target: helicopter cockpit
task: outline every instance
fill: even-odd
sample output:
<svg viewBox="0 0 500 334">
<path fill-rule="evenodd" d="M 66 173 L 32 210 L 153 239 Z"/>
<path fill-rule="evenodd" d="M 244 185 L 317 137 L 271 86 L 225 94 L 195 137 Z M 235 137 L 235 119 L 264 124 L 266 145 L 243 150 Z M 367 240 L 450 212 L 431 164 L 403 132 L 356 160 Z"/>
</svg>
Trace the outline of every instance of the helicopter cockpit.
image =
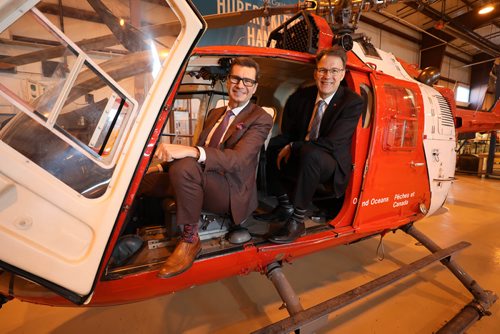
<svg viewBox="0 0 500 334">
<path fill-rule="evenodd" d="M 137 196 L 108 268 L 107 275 L 110 278 L 146 270 L 157 264 L 161 264 L 176 244 L 180 232 L 175 220 L 175 201 L 171 198 L 155 198 L 144 196 Z M 225 83 L 229 68 L 231 57 L 227 55 L 211 55 L 212 49 L 204 55 L 204 51 L 191 57 L 162 133 L 158 142 L 189 145 L 195 145 L 196 141 L 208 112 L 214 108 L 226 105 L 228 98 Z M 313 85 L 314 59 L 312 55 L 306 59 L 286 59 L 264 56 L 252 56 L 259 64 L 261 71 L 258 88 L 253 97 L 253 102 L 261 106 L 274 117 L 274 125 L 268 138 L 278 134 L 280 121 L 287 98 L 300 87 Z M 233 233 L 234 226 L 229 218 L 203 211 L 199 223 L 200 238 L 203 244 L 203 248 L 200 258 L 236 251 L 248 243 L 256 245 L 268 242 L 266 237 L 278 224 L 269 224 L 256 220 L 251 216 L 242 224 L 244 232 Z M 344 197 L 336 198 L 323 186 L 318 192 L 309 214 L 310 218 L 307 223 L 309 233 L 331 228 L 328 222 L 338 216 L 344 204 Z M 259 210 L 266 210 L 275 204 L 273 199 L 266 195 L 265 168 L 265 144 L 261 150 L 256 180 L 259 193 Z M 362 130 L 367 131 L 361 120 L 358 127 Z M 158 162 L 154 160 L 149 165 L 153 166 Z M 351 149 L 355 151 L 355 139 Z M 341 84 L 348 85 L 348 79 Z"/>
</svg>

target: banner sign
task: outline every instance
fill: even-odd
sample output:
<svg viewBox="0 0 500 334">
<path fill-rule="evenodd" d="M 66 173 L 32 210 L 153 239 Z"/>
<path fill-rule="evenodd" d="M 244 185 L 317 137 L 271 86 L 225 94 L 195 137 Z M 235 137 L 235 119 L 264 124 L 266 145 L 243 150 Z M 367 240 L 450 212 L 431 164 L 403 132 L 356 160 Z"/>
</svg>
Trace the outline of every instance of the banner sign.
<svg viewBox="0 0 500 334">
<path fill-rule="evenodd" d="M 225 28 L 213 29 L 208 28 L 206 32 L 198 44 L 199 46 L 214 45 L 235 45 L 265 47 L 270 33 L 292 15 L 275 15 L 268 18 L 268 25 L 266 25 L 266 18 L 260 17 L 254 19 L 247 24 L 243 25 Z M 193 3 L 202 15 L 222 14 L 262 8 L 264 0 L 193 0 Z M 298 0 L 268 0 L 269 6 L 274 7 L 284 5 L 296 4 Z"/>
</svg>

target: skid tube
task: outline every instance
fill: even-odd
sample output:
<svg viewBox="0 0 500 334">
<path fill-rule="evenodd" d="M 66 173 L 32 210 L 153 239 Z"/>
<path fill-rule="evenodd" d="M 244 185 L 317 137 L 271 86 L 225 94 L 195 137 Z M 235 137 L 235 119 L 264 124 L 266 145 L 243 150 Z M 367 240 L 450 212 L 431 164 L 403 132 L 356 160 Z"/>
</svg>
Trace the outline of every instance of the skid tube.
<svg viewBox="0 0 500 334">
<path fill-rule="evenodd" d="M 400 229 L 414 238 L 433 253 L 396 270 L 321 303 L 304 311 L 298 298 L 281 269 L 281 265 L 276 262 L 271 264 L 267 268 L 267 275 L 274 285 L 283 301 L 290 315 L 289 317 L 253 332 L 251 334 L 287 333 L 294 332 L 298 334 L 313 333 L 322 318 L 325 323 L 327 315 L 333 312 L 375 292 L 435 262 L 439 261 L 449 269 L 472 295 L 474 299 L 440 329 L 435 334 L 451 334 L 462 333 L 483 316 L 490 315 L 489 309 L 498 297 L 493 292 L 482 289 L 452 258 L 452 254 L 467 247 L 472 244 L 463 241 L 449 247 L 442 249 L 430 239 L 414 227 L 412 223 Z"/>
</svg>

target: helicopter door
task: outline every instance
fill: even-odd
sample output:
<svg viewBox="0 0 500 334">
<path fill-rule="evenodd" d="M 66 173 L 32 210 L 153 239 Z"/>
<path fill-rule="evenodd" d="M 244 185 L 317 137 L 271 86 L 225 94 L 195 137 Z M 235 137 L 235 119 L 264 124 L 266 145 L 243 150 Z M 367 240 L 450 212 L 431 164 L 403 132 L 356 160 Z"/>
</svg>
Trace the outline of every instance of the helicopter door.
<svg viewBox="0 0 500 334">
<path fill-rule="evenodd" d="M 38 41 L 30 46 L 14 41 L 0 44 L 2 79 L 0 86 L 0 190 L 0 267 L 50 288 L 74 302 L 81 303 L 91 294 L 97 271 L 119 212 L 152 128 L 165 100 L 175 93 L 174 84 L 192 49 L 205 28 L 205 23 L 189 2 L 178 0 L 163 2 L 146 2 L 131 9 L 119 0 L 110 0 L 105 3 L 93 0 L 93 9 L 101 19 L 92 21 L 72 17 L 66 24 L 66 33 L 61 32 L 48 17 L 33 6 L 36 1 L 24 1 L 20 6 L 15 0 L 2 5 L 0 32 L 9 31 L 5 36 L 25 35 L 26 40 L 46 40 L 41 48 Z M 89 12 L 87 2 L 63 1 L 63 5 Z M 125 16 L 128 21 L 116 19 Z"/>
<path fill-rule="evenodd" d="M 419 205 L 428 195 L 428 181 L 422 139 L 422 135 L 424 127 L 423 106 L 421 94 L 417 85 L 413 83 L 388 77 L 378 73 L 376 77 L 370 78 L 376 90 L 375 110 L 371 144 L 357 215 L 354 222 L 354 227 L 361 228 L 363 224 L 377 224 L 384 228 L 393 225 L 398 219 L 402 220 L 418 212 Z"/>
</svg>

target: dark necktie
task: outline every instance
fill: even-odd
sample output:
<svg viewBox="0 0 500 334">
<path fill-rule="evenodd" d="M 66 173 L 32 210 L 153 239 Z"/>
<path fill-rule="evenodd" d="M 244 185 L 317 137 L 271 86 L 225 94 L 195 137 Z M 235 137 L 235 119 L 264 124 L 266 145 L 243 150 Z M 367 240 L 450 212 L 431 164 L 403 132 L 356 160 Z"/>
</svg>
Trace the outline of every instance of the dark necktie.
<svg viewBox="0 0 500 334">
<path fill-rule="evenodd" d="M 320 100 L 317 104 L 317 109 L 312 122 L 310 130 L 308 136 L 308 140 L 316 140 L 319 134 L 319 131 L 323 114 L 326 108 L 326 103 L 324 100 Z"/>
<path fill-rule="evenodd" d="M 225 132 L 227 128 L 229 123 L 230 117 L 234 115 L 232 111 L 228 110 L 225 114 L 222 120 L 219 124 L 218 126 L 213 133 L 211 138 L 207 146 L 210 147 L 216 148 L 218 147 Z"/>
</svg>

